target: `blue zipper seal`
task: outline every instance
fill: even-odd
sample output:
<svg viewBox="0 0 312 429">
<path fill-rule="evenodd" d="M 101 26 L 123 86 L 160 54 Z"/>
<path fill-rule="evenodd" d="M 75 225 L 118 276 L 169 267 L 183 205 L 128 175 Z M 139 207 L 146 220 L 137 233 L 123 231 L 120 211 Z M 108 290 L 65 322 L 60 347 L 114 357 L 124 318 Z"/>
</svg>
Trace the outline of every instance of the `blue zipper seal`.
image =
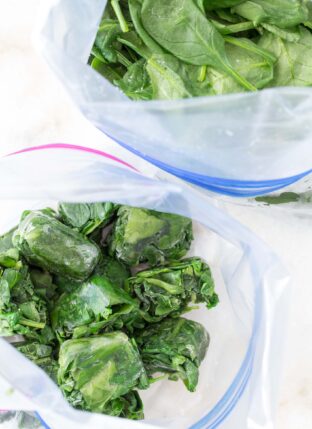
<svg viewBox="0 0 312 429">
<path fill-rule="evenodd" d="M 124 142 L 120 141 L 108 134 L 100 128 L 98 128 L 110 138 L 124 148 L 159 168 L 181 179 L 212 192 L 232 197 L 240 198 L 241 197 L 254 197 L 266 194 L 275 191 L 280 190 L 295 183 L 312 173 L 312 168 L 302 173 L 285 178 L 260 181 L 248 180 L 250 181 L 226 179 L 194 173 L 189 171 L 178 168 L 172 166 L 140 152 Z"/>
<path fill-rule="evenodd" d="M 43 419 L 40 414 L 36 411 L 34 413 L 37 419 L 41 424 L 44 428 L 45 429 L 51 429 Z"/>
</svg>

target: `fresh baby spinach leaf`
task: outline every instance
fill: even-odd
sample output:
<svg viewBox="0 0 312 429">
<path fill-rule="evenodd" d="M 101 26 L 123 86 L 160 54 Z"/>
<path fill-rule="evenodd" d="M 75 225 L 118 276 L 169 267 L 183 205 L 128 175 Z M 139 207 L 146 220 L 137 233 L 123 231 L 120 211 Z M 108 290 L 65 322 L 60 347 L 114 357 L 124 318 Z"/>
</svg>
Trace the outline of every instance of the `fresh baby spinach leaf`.
<svg viewBox="0 0 312 429">
<path fill-rule="evenodd" d="M 308 19 L 308 10 L 305 4 L 302 0 L 250 0 L 233 7 L 232 11 L 253 22 L 256 26 L 264 22 L 275 25 L 281 28 L 287 28 L 295 26 L 304 22 Z"/>
<path fill-rule="evenodd" d="M 192 0 L 173 0 L 169 2 L 166 0 L 144 0 L 141 13 L 143 26 L 146 30 L 162 47 L 181 60 L 194 65 L 209 65 L 231 76 L 243 87 L 250 90 L 255 90 L 256 88 L 234 70 L 229 62 L 225 51 L 224 40 L 212 23 L 205 17 Z"/>
<path fill-rule="evenodd" d="M 234 67 L 259 89 L 263 88 L 273 80 L 274 74 L 274 62 L 276 61 L 276 57 L 266 50 L 259 47 L 248 39 L 227 38 L 226 51 L 229 59 L 232 63 Z M 242 90 L 235 80 L 223 73 L 221 73 L 212 68 L 208 68 L 208 78 L 211 82 L 212 90 L 217 95 L 222 94 L 239 92 Z"/>
<path fill-rule="evenodd" d="M 146 67 L 146 62 L 143 58 L 130 66 L 125 74 L 122 79 L 115 80 L 115 84 L 130 98 L 134 100 L 149 100 L 153 98 L 153 92 L 152 85 L 148 71 Z"/>
<path fill-rule="evenodd" d="M 298 43 L 298 51 L 302 50 L 300 46 L 302 39 L 300 25 L 312 30 L 312 2 L 304 0 L 169 0 L 111 0 L 107 4 L 91 54 L 89 64 L 104 77 L 119 88 L 131 99 L 146 101 L 156 99 L 167 100 L 256 90 L 268 87 L 273 80 L 270 76 L 272 59 L 257 50 L 258 40 L 268 32 L 288 42 Z M 229 52 L 228 43 L 241 47 L 236 58 Z M 278 72 L 279 68 L 275 67 L 272 73 Z M 279 81 L 278 76 L 274 76 L 274 80 Z M 229 36 L 236 40 L 229 40 Z"/>
<path fill-rule="evenodd" d="M 266 31 L 259 41 L 259 46 L 267 50 L 276 56 L 277 60 L 274 66 L 274 75 L 273 79 L 268 86 L 276 87 L 277 86 L 312 86 L 312 34 L 309 30 L 302 26 L 299 27 L 300 39 L 298 42 L 291 42 Z"/>
</svg>

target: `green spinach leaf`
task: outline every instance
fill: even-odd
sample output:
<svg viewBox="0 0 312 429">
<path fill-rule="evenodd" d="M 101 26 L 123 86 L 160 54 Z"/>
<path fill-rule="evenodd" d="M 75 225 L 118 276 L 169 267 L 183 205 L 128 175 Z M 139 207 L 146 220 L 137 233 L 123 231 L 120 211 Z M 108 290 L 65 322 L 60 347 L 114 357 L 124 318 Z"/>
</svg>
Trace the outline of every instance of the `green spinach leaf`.
<svg viewBox="0 0 312 429">
<path fill-rule="evenodd" d="M 67 225 L 70 226 L 85 235 L 89 235 L 95 230 L 104 226 L 111 220 L 116 210 L 117 206 L 110 202 L 106 202 L 102 203 L 63 203 L 59 204 L 59 212 L 61 217 L 61 221 Z"/>
<path fill-rule="evenodd" d="M 312 33 L 307 29 L 301 26 L 299 27 L 300 39 L 297 43 L 290 42 L 274 35 L 266 31 L 259 41 L 259 46 L 269 51 L 277 57 L 277 61 L 274 67 L 274 77 L 268 86 L 276 87 L 277 86 L 312 86 Z"/>
<path fill-rule="evenodd" d="M 117 286 L 120 288 L 124 288 L 125 281 L 130 277 L 130 273 L 126 266 L 119 261 L 110 257 L 105 255 L 100 262 L 96 267 L 93 274 L 102 277 L 106 278 L 111 283 L 115 286 Z"/>
<path fill-rule="evenodd" d="M 312 30 L 312 2 L 310 1 L 308 1 L 306 5 L 308 9 L 308 17 L 306 21 L 305 20 L 304 25 Z"/>
<path fill-rule="evenodd" d="M 262 202 L 268 204 L 268 205 L 283 204 L 294 202 L 298 202 L 300 199 L 300 195 L 292 192 L 284 192 L 279 195 L 275 195 L 261 196 L 254 199 L 258 202 Z"/>
<path fill-rule="evenodd" d="M 41 342 L 45 342 L 47 338 L 47 331 L 43 332 L 48 320 L 48 313 L 45 301 L 37 294 L 30 277 L 28 268 L 22 265 L 19 269 L 13 268 L 8 268 L 0 273 L 0 336 L 9 336 L 19 334 L 29 339 L 34 339 Z M 52 339 L 48 337 L 48 342 Z"/>
<path fill-rule="evenodd" d="M 214 12 L 220 19 L 226 22 L 232 23 L 234 24 L 239 23 L 244 21 L 244 19 L 238 15 L 232 12 L 231 9 L 216 9 Z"/>
<path fill-rule="evenodd" d="M 16 349 L 46 372 L 49 377 L 57 384 L 57 379 L 58 365 L 57 361 L 54 356 L 55 349 L 53 346 L 39 343 L 37 342 L 25 342 L 27 343 L 17 344 Z"/>
<path fill-rule="evenodd" d="M 118 44 L 117 40 L 118 36 L 122 31 L 118 22 L 119 21 L 103 19 L 101 23 L 95 40 L 95 47 L 99 50 L 94 52 L 96 57 L 101 60 L 101 59 L 98 53 L 99 51 L 105 61 L 114 63 L 118 61 L 118 55 L 117 57 L 118 48 Z"/>
<path fill-rule="evenodd" d="M 30 268 L 30 277 L 33 284 L 35 288 L 37 294 L 48 302 L 52 301 L 56 294 L 56 290 L 57 286 L 54 283 L 52 275 L 48 272 L 35 268 Z"/>
<path fill-rule="evenodd" d="M 265 23 L 262 23 L 262 27 L 266 30 L 270 32 L 283 39 L 287 40 L 291 42 L 298 42 L 300 39 L 300 31 L 299 27 L 290 28 L 284 29 L 282 29 L 274 25 Z"/>
<path fill-rule="evenodd" d="M 166 100 L 191 97 L 192 95 L 187 89 L 182 78 L 179 73 L 180 63 L 178 59 L 169 54 L 155 54 L 148 60 L 146 69 L 150 77 L 153 90 L 153 98 Z"/>
<path fill-rule="evenodd" d="M 243 3 L 232 8 L 233 12 L 237 13 L 248 20 L 252 21 L 256 26 L 262 23 L 267 23 L 275 25 L 281 28 L 286 28 L 293 27 L 304 22 L 308 19 L 308 10 L 305 4 L 302 0 L 250 0 Z"/>
<path fill-rule="evenodd" d="M 163 50 L 156 42 L 148 33 L 144 27 L 142 23 L 141 11 L 143 3 L 143 0 L 129 0 L 129 8 L 134 27 L 137 33 L 142 40 L 143 43 L 154 53 L 162 54 Z"/>
<path fill-rule="evenodd" d="M 15 229 L 13 229 L 7 233 L 2 236 L 0 236 L 0 266 L 8 268 L 14 268 L 18 264 L 19 258 L 19 254 L 18 250 L 14 247 L 12 243 L 12 239 Z"/>
<path fill-rule="evenodd" d="M 145 59 L 148 60 L 152 55 L 153 54 L 151 50 L 146 46 L 142 40 L 135 31 L 130 31 L 129 33 L 123 34 L 119 36 L 118 41 L 119 41 L 126 46 L 132 49 L 139 55 Z"/>
<path fill-rule="evenodd" d="M 121 71 L 119 66 L 117 68 L 115 64 L 107 64 L 101 61 L 97 58 L 94 58 L 91 63 L 91 67 L 112 83 L 122 77 L 124 73 L 124 70 Z"/>
<path fill-rule="evenodd" d="M 149 75 L 146 69 L 146 62 L 143 58 L 130 66 L 125 74 L 122 79 L 119 79 L 114 82 L 128 97 L 134 100 L 148 100 L 152 99 L 153 95 L 153 91 Z"/>
<path fill-rule="evenodd" d="M 274 55 L 268 51 L 261 48 L 248 39 L 234 38 L 227 37 L 226 50 L 228 58 L 237 69 L 239 73 L 244 75 L 253 85 L 259 89 L 264 87 L 273 81 L 274 73 L 274 63 L 276 59 Z M 210 80 L 212 87 L 213 94 L 223 94 L 241 92 L 241 88 L 234 79 L 211 68 L 208 71 L 208 79 Z"/>
</svg>

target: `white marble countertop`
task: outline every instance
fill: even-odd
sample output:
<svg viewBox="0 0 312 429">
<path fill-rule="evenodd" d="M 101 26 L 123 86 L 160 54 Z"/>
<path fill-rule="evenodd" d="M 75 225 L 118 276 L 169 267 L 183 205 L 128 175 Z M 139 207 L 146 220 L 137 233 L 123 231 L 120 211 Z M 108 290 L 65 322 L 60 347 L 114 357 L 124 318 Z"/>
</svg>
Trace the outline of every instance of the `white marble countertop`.
<svg viewBox="0 0 312 429">
<path fill-rule="evenodd" d="M 109 142 L 104 136 L 84 119 L 71 102 L 61 86 L 32 48 L 31 34 L 40 0 L 0 0 L 0 155 L 16 150 L 22 147 L 55 142 L 62 142 L 85 145 L 92 142 L 92 146 L 104 148 L 130 160 L 135 158 L 113 143 Z M 276 426 L 277 429 L 310 429 L 312 425 L 312 314 L 311 308 L 312 296 L 311 280 L 312 276 L 311 254 L 312 246 L 312 232 L 311 219 L 299 217 L 276 210 L 269 215 L 269 211 L 230 205 L 227 209 L 237 218 L 252 229 L 276 251 L 287 266 L 293 277 L 293 292 L 285 358 L 285 367 L 282 380 Z"/>
</svg>

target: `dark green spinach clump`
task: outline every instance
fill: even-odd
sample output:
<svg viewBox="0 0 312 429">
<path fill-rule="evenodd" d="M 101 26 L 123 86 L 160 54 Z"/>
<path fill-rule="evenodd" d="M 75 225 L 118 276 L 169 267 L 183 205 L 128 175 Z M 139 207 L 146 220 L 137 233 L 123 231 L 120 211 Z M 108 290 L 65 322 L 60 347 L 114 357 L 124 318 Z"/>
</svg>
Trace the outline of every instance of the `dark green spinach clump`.
<svg viewBox="0 0 312 429">
<path fill-rule="evenodd" d="M 22 221 L 13 236 L 13 243 L 27 261 L 29 263 L 40 267 L 52 273 L 62 275 L 71 279 L 78 280 L 84 280 L 91 274 L 100 258 L 100 250 L 96 245 L 88 240 L 84 236 L 53 217 L 37 211 L 29 213 Z"/>
<path fill-rule="evenodd" d="M 132 100 L 172 99 L 250 91 L 277 86 L 312 86 L 312 8 L 310 0 L 158 0 L 110 0 L 107 4 L 92 50 L 89 62 L 93 68 L 118 87 Z"/>
<path fill-rule="evenodd" d="M 133 299 L 121 288 L 109 282 L 106 278 L 95 275 L 71 292 L 62 294 L 52 310 L 52 326 L 60 339 L 65 338 L 78 338 L 96 334 L 102 331 L 106 328 L 122 328 L 124 324 L 123 316 L 132 312 L 138 307 L 137 302 Z"/>
<path fill-rule="evenodd" d="M 135 419 L 143 418 L 143 406 L 134 388 L 146 389 L 149 385 L 146 373 L 138 350 L 134 340 L 129 339 L 123 332 L 114 332 L 100 336 L 69 340 L 62 344 L 59 355 L 59 363 L 58 382 L 68 401 L 76 408 Z"/>
<path fill-rule="evenodd" d="M 110 254 L 126 264 L 132 266 L 145 262 L 153 266 L 162 264 L 166 261 L 179 259 L 184 256 L 189 249 L 193 238 L 192 231 L 192 224 L 191 220 L 177 215 L 164 213 L 143 209 L 123 206 L 118 211 L 118 217 L 116 222 L 110 240 L 109 247 Z"/>
<path fill-rule="evenodd" d="M 135 277 L 129 278 L 126 282 L 126 288 L 132 296 L 136 297 L 140 303 L 140 307 L 142 318 L 149 322 L 157 322 L 168 316 L 176 317 L 184 313 L 189 310 L 191 304 L 201 303 L 205 303 L 208 309 L 217 305 L 218 301 L 218 297 L 214 290 L 214 283 L 211 274 L 210 268 L 200 258 L 191 258 L 177 262 L 173 262 L 163 267 L 140 272 Z"/>
<path fill-rule="evenodd" d="M 61 203 L 57 213 L 50 209 L 24 212 L 17 227 L 0 238 L 0 334 L 15 346 L 17 350 L 47 373 L 60 387 L 70 404 L 79 409 L 133 419 L 143 419 L 143 404 L 137 390 L 148 388 L 150 384 L 158 379 L 154 374 L 159 373 L 171 380 L 181 379 L 189 391 L 195 391 L 199 375 L 199 366 L 205 355 L 209 344 L 209 336 L 204 327 L 197 323 L 179 317 L 202 303 L 209 309 L 219 303 L 210 269 L 207 264 L 197 257 L 180 260 L 189 250 L 193 237 L 191 220 L 181 216 L 103 202 L 105 203 Z M 121 10 L 118 2 L 113 2 L 113 10 L 120 16 Z M 108 57 L 119 53 L 107 50 Z"/>
<path fill-rule="evenodd" d="M 49 319 L 47 305 L 37 292 L 31 280 L 28 268 L 27 266 L 21 266 L 18 268 L 10 268 L 2 269 L 0 265 L 0 335 L 6 337 L 18 334 L 23 336 L 28 339 L 34 339 L 40 342 L 50 342 L 53 335 L 48 325 Z"/>
<path fill-rule="evenodd" d="M 106 225 L 111 219 L 117 207 L 112 203 L 106 202 L 104 203 L 95 203 L 91 204 L 85 203 L 61 203 L 59 206 L 59 211 L 62 221 L 67 225 L 77 230 L 85 235 L 89 235 L 97 229 Z"/>
<path fill-rule="evenodd" d="M 162 373 L 169 374 L 169 379 L 174 380 L 181 379 L 189 391 L 194 392 L 198 382 L 199 372 L 198 368 L 205 356 L 209 343 L 209 335 L 200 323 L 182 318 L 177 319 L 167 319 L 156 325 L 152 325 L 145 330 L 140 332 L 136 338 L 140 349 L 143 361 L 148 374 L 151 376 L 156 373 Z"/>
</svg>

